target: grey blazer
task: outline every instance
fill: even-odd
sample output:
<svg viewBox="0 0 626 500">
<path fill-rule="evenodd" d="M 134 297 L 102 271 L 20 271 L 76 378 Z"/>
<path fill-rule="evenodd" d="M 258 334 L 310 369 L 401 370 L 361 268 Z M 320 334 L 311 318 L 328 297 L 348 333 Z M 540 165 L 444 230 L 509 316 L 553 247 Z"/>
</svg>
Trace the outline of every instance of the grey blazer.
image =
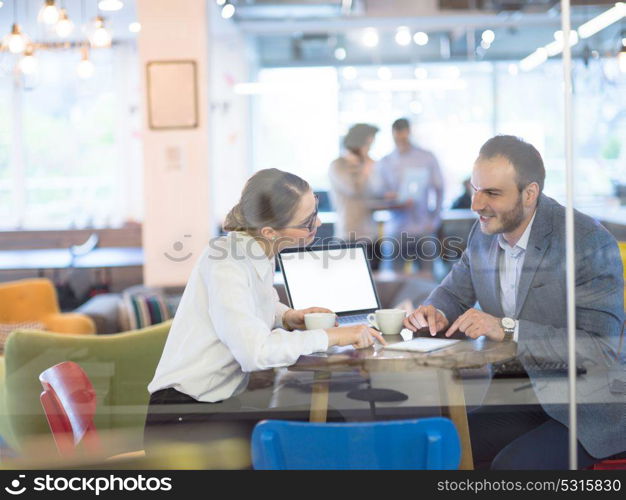
<svg viewBox="0 0 626 500">
<path fill-rule="evenodd" d="M 576 348 L 578 359 L 589 367 L 589 374 L 577 379 L 578 440 L 593 457 L 602 458 L 626 451 L 626 396 L 609 392 L 609 380 L 617 374 L 623 378 L 626 367 L 617 355 L 624 321 L 623 274 L 621 259 L 615 239 L 604 227 L 589 217 L 575 210 L 576 288 Z M 565 208 L 549 197 L 541 194 L 527 248 L 516 300 L 516 317 L 519 321 L 518 354 L 567 361 L 567 339 L 565 249 Z M 477 303 L 484 312 L 500 318 L 504 316 L 501 306 L 498 267 L 499 246 L 496 235 L 483 235 L 477 222 L 470 233 L 467 249 L 438 288 L 433 291 L 425 303 L 433 305 L 443 311 L 450 322 Z M 554 403 L 564 399 L 568 389 L 567 378 L 540 378 L 537 372 L 526 366 L 538 399 L 545 411 L 553 418 L 567 426 L 568 419 L 567 405 Z"/>
</svg>

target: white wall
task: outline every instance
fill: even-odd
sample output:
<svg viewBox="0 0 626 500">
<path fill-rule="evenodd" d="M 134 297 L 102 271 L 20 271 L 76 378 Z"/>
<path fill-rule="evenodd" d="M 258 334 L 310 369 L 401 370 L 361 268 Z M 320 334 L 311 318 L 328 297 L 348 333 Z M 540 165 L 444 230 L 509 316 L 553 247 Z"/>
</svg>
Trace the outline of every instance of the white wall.
<svg viewBox="0 0 626 500">
<path fill-rule="evenodd" d="M 211 205 L 209 185 L 211 170 L 209 162 L 208 127 L 207 113 L 209 88 L 207 74 L 209 61 L 208 46 L 208 19 L 205 0 L 137 0 L 137 15 L 142 27 L 138 40 L 140 66 L 143 125 L 144 207 L 143 243 L 145 254 L 144 282 L 152 286 L 181 285 L 186 282 L 194 262 L 211 234 Z M 199 126 L 193 129 L 171 130 L 150 130 L 148 126 L 147 107 L 146 64 L 152 60 L 196 60 L 197 76 Z M 173 262 L 168 256 L 185 260 Z"/>
<path fill-rule="evenodd" d="M 209 113 L 212 175 L 211 188 L 216 228 L 222 221 L 225 215 L 238 200 L 245 181 L 252 174 L 251 147 L 251 116 L 250 97 L 234 94 L 234 84 L 251 81 L 256 65 L 256 56 L 254 48 L 240 32 L 233 21 L 223 19 L 220 14 L 220 9 L 213 0 L 209 5 L 210 41 L 209 39 L 210 61 L 209 82 L 211 90 Z"/>
</svg>

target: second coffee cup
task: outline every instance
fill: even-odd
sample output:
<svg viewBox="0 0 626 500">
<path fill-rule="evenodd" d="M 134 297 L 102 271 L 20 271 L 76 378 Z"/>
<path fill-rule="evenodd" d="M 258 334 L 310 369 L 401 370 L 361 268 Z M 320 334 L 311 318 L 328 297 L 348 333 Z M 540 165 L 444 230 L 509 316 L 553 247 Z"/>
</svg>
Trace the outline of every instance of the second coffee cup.
<svg viewBox="0 0 626 500">
<path fill-rule="evenodd" d="M 380 331 L 385 335 L 398 335 L 403 327 L 403 322 L 406 316 L 406 311 L 399 309 L 379 309 L 374 313 L 370 313 L 367 318 L 369 323 Z"/>
</svg>

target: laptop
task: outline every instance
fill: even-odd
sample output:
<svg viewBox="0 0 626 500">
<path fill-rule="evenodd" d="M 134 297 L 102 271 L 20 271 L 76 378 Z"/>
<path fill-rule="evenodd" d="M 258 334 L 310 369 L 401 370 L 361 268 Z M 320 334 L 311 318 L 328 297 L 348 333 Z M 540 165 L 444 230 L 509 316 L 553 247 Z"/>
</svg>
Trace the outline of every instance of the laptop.
<svg viewBox="0 0 626 500">
<path fill-rule="evenodd" d="M 279 265 L 283 275 L 289 306 L 295 309 L 304 309 L 310 307 L 324 307 L 336 312 L 340 326 L 367 323 L 367 315 L 380 308 L 380 303 L 365 250 L 364 245 L 357 243 L 333 243 L 325 245 L 285 249 L 278 256 Z"/>
</svg>

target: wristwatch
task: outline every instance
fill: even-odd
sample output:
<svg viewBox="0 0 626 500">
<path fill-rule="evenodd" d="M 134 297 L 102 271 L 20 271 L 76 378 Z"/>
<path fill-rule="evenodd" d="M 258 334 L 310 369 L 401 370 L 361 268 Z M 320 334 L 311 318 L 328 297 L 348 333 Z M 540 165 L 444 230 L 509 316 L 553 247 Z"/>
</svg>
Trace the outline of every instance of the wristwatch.
<svg viewBox="0 0 626 500">
<path fill-rule="evenodd" d="M 516 323 L 516 320 L 508 317 L 501 318 L 501 326 L 504 332 L 504 341 L 513 341 Z"/>
</svg>

